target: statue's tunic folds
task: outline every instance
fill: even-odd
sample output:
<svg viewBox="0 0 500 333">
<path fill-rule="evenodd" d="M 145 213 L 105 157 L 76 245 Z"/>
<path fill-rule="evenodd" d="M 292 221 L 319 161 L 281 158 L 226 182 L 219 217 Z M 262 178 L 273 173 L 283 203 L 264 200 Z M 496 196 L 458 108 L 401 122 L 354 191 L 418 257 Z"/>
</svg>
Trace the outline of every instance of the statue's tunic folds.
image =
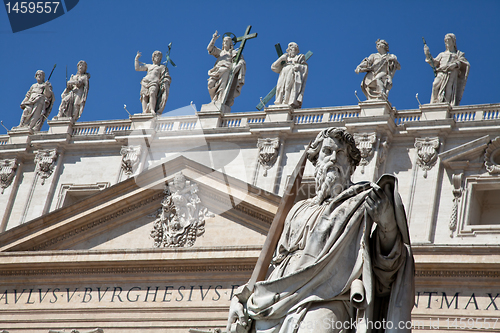
<svg viewBox="0 0 500 333">
<path fill-rule="evenodd" d="M 434 60 L 436 67 L 437 76 L 434 81 L 432 90 L 431 103 L 439 103 L 448 102 L 452 105 L 457 106 L 459 105 L 465 88 L 469 72 L 470 64 L 466 59 L 463 52 L 459 51 L 454 52 L 444 51 L 439 54 Z"/>
<path fill-rule="evenodd" d="M 411 329 L 398 329 L 398 322 L 411 321 L 411 310 L 414 304 L 414 263 L 409 241 L 409 237 L 403 205 L 397 191 L 397 183 L 394 177 L 386 175 L 377 182 L 382 188 L 389 183 L 393 191 L 393 202 L 397 224 L 399 231 L 395 244 L 388 255 L 383 255 L 380 250 L 377 227 L 365 210 L 365 199 L 372 188 L 371 183 L 360 183 L 353 185 L 333 199 L 318 205 L 311 199 L 298 202 L 290 211 L 285 222 L 284 228 L 273 259 L 275 269 L 271 272 L 266 281 L 258 282 L 248 302 L 248 310 L 250 317 L 256 321 L 255 327 L 257 332 L 275 333 L 293 332 L 314 302 L 342 302 L 350 316 L 341 320 L 360 319 L 356 332 L 366 332 L 367 328 L 363 323 L 385 319 L 394 323 L 394 329 L 385 332 L 405 332 Z M 357 311 L 348 303 L 351 284 L 355 279 L 360 279 L 364 287 L 365 299 Z"/>
<path fill-rule="evenodd" d="M 294 56 L 288 55 L 287 54 L 285 63 L 282 65 L 282 56 L 272 64 L 271 69 L 275 72 L 280 74 L 277 84 L 276 91 L 276 100 L 275 104 L 279 105 L 283 104 L 298 108 L 302 106 L 304 92 L 308 74 L 308 65 L 303 54 L 298 54 Z"/>
</svg>

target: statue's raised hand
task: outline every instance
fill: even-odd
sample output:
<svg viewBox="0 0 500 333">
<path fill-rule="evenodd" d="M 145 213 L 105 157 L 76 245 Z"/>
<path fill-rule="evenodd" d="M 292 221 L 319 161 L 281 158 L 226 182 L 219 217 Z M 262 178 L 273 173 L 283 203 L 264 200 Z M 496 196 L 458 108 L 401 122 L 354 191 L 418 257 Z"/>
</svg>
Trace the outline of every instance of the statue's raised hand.
<svg viewBox="0 0 500 333">
<path fill-rule="evenodd" d="M 219 33 L 218 32 L 217 29 L 213 35 L 212 39 L 215 41 L 216 40 L 221 36 L 217 34 Z"/>
<path fill-rule="evenodd" d="M 373 183 L 373 189 L 371 190 L 366 198 L 366 208 L 368 213 L 377 224 L 379 224 L 383 231 L 391 231 L 396 228 L 396 224 L 393 204 L 390 198 L 391 196 L 391 189 L 389 183 L 382 189 L 377 185 Z"/>
<path fill-rule="evenodd" d="M 137 51 L 136 58 L 137 59 L 141 57 L 142 55 L 143 54 L 139 51 Z"/>
</svg>

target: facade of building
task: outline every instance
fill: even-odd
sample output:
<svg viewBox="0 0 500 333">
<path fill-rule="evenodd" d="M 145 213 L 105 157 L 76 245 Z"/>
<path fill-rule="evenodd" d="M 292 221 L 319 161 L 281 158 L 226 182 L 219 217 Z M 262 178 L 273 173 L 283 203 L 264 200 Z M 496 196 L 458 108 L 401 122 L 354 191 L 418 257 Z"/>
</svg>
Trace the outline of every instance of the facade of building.
<svg viewBox="0 0 500 333">
<path fill-rule="evenodd" d="M 396 110 L 386 101 L 366 101 L 353 106 L 295 109 L 276 107 L 245 113 L 198 112 L 191 116 L 173 117 L 136 114 L 125 120 L 84 122 L 62 119 L 49 121 L 49 131 L 33 133 L 26 129 L 14 129 L 0 138 L 1 187 L 0 204 L 0 328 L 9 332 L 42 332 L 70 330 L 88 331 L 99 327 L 105 332 L 187 332 L 191 329 L 206 331 L 224 327 L 231 296 L 251 275 L 289 177 L 308 143 L 323 129 L 334 126 L 347 128 L 354 136 L 363 157 L 352 181 L 375 181 L 384 173 L 395 174 L 406 210 L 416 265 L 416 295 L 412 318 L 415 331 L 427 332 L 443 330 L 450 332 L 500 332 L 500 198 L 500 104 L 453 106 L 446 104 L 425 104 L 414 110 Z M 314 195 L 313 165 L 307 164 L 298 199 Z M 180 200 L 185 210 L 172 213 L 171 200 Z"/>
</svg>

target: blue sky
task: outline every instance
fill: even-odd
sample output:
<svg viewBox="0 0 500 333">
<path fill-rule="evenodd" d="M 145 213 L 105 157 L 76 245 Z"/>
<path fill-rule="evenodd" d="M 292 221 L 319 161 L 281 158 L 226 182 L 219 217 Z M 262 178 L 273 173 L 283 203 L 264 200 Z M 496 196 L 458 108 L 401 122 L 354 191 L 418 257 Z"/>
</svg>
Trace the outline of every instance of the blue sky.
<svg viewBox="0 0 500 333">
<path fill-rule="evenodd" d="M 88 100 L 80 121 L 123 119 L 128 117 L 123 105 L 132 113 L 142 112 L 139 98 L 140 82 L 145 73 L 134 71 L 134 58 L 138 49 L 143 54 L 141 61 L 150 63 L 153 50 L 166 51 L 168 44 L 172 42 L 171 56 L 178 67 L 169 66 L 172 82 L 165 112 L 187 106 L 192 100 L 198 109 L 211 101 L 207 89 L 207 72 L 216 60 L 205 50 L 215 30 L 243 35 L 247 25 L 252 25 L 252 32 L 258 32 L 258 37 L 247 42 L 244 53 L 247 64 L 246 82 L 241 95 L 236 100 L 231 112 L 256 111 L 255 105 L 276 85 L 277 75 L 269 67 L 277 56 L 273 45 L 280 42 L 284 50 L 289 41 L 298 42 L 302 54 L 310 50 L 315 53 L 309 61 L 309 75 L 305 92 L 303 108 L 352 105 L 357 103 L 354 91 L 364 100 L 360 87 L 362 76 L 353 72 L 362 59 L 376 52 L 375 41 L 379 38 L 389 41 L 390 52 L 397 56 L 402 68 L 396 73 L 389 100 L 398 110 L 417 108 L 416 92 L 423 104 L 429 102 L 433 77 L 432 69 L 425 61 L 421 36 L 425 37 L 434 57 L 444 49 L 443 36 L 450 31 L 456 34 L 458 50 L 462 50 L 472 66 L 461 105 L 500 102 L 498 72 L 500 24 L 497 17 L 500 12 L 500 1 L 493 0 L 475 1 L 446 0 L 423 1 L 241 1 L 94 0 L 81 0 L 73 10 L 54 20 L 23 32 L 12 33 L 5 8 L 0 9 L 0 55 L 1 99 L 0 118 L 9 129 L 18 125 L 22 110 L 18 107 L 34 80 L 35 70 L 42 69 L 48 74 L 56 62 L 57 66 L 51 80 L 57 99 L 49 119 L 56 115 L 60 102 L 60 94 L 64 90 L 66 66 L 69 75 L 75 73 L 77 62 L 82 59 L 88 62 L 88 71 L 91 75 Z M 0 126 L 0 135 L 7 131 Z M 221 38 L 215 45 L 221 46 Z"/>
</svg>

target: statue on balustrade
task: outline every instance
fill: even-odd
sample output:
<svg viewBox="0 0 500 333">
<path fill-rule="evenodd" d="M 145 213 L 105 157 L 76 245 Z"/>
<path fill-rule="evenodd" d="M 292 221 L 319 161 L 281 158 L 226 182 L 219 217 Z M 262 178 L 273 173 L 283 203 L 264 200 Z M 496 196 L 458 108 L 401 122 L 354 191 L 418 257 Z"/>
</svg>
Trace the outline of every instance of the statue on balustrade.
<svg viewBox="0 0 500 333">
<path fill-rule="evenodd" d="M 304 54 L 300 54 L 298 43 L 292 42 L 288 44 L 286 52 L 277 59 L 271 66 L 271 69 L 275 72 L 280 74 L 276 88 L 276 94 L 275 105 L 288 105 L 294 108 L 301 108 L 302 105 L 304 92 L 308 74 L 308 66 Z"/>
<path fill-rule="evenodd" d="M 438 103 L 448 103 L 453 106 L 459 106 L 468 77 L 470 65 L 464 56 L 464 53 L 458 50 L 456 44 L 456 36 L 452 33 L 447 33 L 444 39 L 446 50 L 440 53 L 437 57 L 433 58 L 427 45 L 424 45 L 424 52 L 426 56 L 426 62 L 429 63 L 434 70 L 435 76 L 432 87 L 431 104 Z"/>
<path fill-rule="evenodd" d="M 168 69 L 165 65 L 161 64 L 163 56 L 162 52 L 158 51 L 154 51 L 152 55 L 152 64 L 147 64 L 140 62 L 141 52 L 138 51 L 135 60 L 135 71 L 147 71 L 146 76 L 141 81 L 140 101 L 141 99 L 143 113 L 149 113 L 161 115 L 165 107 L 169 95 L 169 91 L 171 80 Z"/>
<path fill-rule="evenodd" d="M 55 119 L 62 118 L 70 118 L 74 121 L 78 120 L 81 116 L 88 96 L 90 75 L 87 71 L 87 63 L 82 60 L 77 63 L 77 73 L 71 76 L 66 84 L 66 88 L 61 95 L 61 102 L 58 115 Z"/>
<path fill-rule="evenodd" d="M 411 323 L 411 313 L 414 303 L 414 264 L 405 212 L 398 190 L 397 179 L 391 175 L 383 175 L 377 183 L 365 182 L 353 184 L 350 179 L 361 158 L 353 136 L 342 128 L 328 128 L 319 133 L 308 149 L 308 158 L 315 167 L 316 196 L 296 203 L 287 214 L 277 246 L 269 250 L 274 253 L 265 281 L 256 282 L 252 290 L 240 288 L 231 302 L 227 332 L 257 332 L 261 333 L 310 332 L 320 333 L 343 332 L 383 332 L 372 328 L 390 322 L 394 327 L 384 332 L 410 332 L 412 325 L 403 327 L 397 325 Z"/>
<path fill-rule="evenodd" d="M 233 69 L 233 63 L 239 51 L 234 49 L 233 41 L 230 36 L 224 36 L 222 44 L 222 50 L 215 46 L 215 42 L 220 36 L 216 30 L 207 48 L 208 53 L 217 59 L 213 68 L 208 71 L 209 78 L 208 81 L 208 90 L 213 104 L 226 105 L 230 108 L 234 103 L 234 99 L 241 94 L 241 90 L 245 82 L 246 64 L 242 54 Z M 227 86 L 231 83 L 230 87 Z"/>
<path fill-rule="evenodd" d="M 49 81 L 45 81 L 45 74 L 43 70 L 38 70 L 35 75 L 36 83 L 31 86 L 20 106 L 23 111 L 20 122 L 19 127 L 26 127 L 34 131 L 40 131 L 45 121 L 51 112 L 55 99 L 51 84 Z"/>
<path fill-rule="evenodd" d="M 389 92 L 392 87 L 392 83 L 395 72 L 401 68 L 396 56 L 389 53 L 389 44 L 384 40 L 377 39 L 376 46 L 378 53 L 371 54 L 368 58 L 366 58 L 359 64 L 355 70 L 355 74 L 366 73 L 361 85 L 362 90 L 368 100 L 387 100 Z"/>
</svg>

